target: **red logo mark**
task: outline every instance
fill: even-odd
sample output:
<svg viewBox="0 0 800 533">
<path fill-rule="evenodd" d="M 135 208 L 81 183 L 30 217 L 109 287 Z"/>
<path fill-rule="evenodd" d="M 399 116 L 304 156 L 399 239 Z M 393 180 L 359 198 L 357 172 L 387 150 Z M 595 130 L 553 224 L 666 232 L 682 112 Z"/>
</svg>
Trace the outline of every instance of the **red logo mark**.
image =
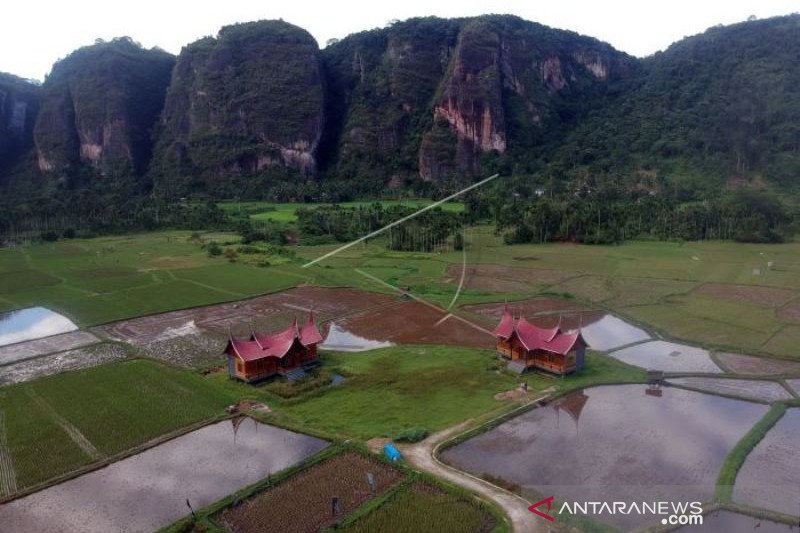
<svg viewBox="0 0 800 533">
<path fill-rule="evenodd" d="M 550 521 L 554 521 L 553 517 L 537 509 L 540 505 L 547 504 L 547 511 L 549 512 L 551 510 L 554 497 L 555 496 L 551 496 L 538 502 L 528 507 L 528 510 L 539 516 L 540 516 Z"/>
</svg>

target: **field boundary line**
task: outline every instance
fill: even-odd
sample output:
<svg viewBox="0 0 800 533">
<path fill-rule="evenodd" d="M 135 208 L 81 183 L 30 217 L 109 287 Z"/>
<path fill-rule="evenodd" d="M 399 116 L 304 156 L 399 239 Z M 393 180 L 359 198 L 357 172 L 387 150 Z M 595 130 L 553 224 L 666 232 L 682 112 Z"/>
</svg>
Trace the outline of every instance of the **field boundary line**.
<svg viewBox="0 0 800 533">
<path fill-rule="evenodd" d="M 0 409 L 0 497 L 10 495 L 17 491 L 16 475 L 14 469 L 13 460 L 7 442 L 7 433 L 5 423 L 5 413 Z"/>
<path fill-rule="evenodd" d="M 51 417 L 67 434 L 73 442 L 77 445 L 88 455 L 95 460 L 100 460 L 105 456 L 83 435 L 81 431 L 65 418 L 56 411 L 51 405 L 35 392 L 32 388 L 28 388 L 26 392 L 33 401 L 47 412 Z"/>
<path fill-rule="evenodd" d="M 177 281 L 184 281 L 195 285 L 200 287 L 235 296 L 241 299 L 247 298 L 244 293 L 240 293 L 205 284 L 197 281 L 185 278 L 177 278 L 176 282 Z"/>
</svg>

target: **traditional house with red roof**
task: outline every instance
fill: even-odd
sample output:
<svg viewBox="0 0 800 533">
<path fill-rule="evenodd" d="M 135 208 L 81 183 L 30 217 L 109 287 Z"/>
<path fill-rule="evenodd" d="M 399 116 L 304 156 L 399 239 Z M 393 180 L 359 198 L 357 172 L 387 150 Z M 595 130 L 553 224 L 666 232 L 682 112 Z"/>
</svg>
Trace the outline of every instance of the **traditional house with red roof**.
<svg viewBox="0 0 800 533">
<path fill-rule="evenodd" d="M 545 370 L 560 375 L 568 374 L 581 369 L 584 364 L 586 344 L 579 330 L 563 331 L 559 327 L 551 328 L 541 328 L 531 323 L 521 316 L 516 322 L 506 307 L 494 333 L 497 339 L 497 351 L 500 356 L 511 361 L 509 369 L 522 373 L 532 368 Z"/>
<path fill-rule="evenodd" d="M 291 378 L 303 373 L 304 369 L 319 364 L 316 345 L 322 341 L 322 337 L 316 325 L 312 311 L 303 327 L 299 327 L 296 318 L 285 330 L 272 334 L 266 334 L 253 332 L 248 340 L 239 340 L 230 335 L 225 351 L 228 358 L 229 377 L 248 382 L 256 381 L 276 375 L 283 375 Z"/>
</svg>

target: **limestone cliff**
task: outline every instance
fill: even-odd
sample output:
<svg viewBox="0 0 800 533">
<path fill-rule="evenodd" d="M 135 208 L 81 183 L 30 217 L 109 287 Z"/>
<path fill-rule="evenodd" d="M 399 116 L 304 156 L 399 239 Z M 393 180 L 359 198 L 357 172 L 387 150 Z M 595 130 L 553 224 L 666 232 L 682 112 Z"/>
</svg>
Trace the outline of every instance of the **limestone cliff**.
<svg viewBox="0 0 800 533">
<path fill-rule="evenodd" d="M 38 111 L 41 89 L 38 85 L 8 74 L 0 73 L 0 169 L 8 168 L 30 149 L 33 143 L 33 128 Z"/>
<path fill-rule="evenodd" d="M 222 190 L 242 176 L 276 177 L 296 173 L 307 177 L 317 172 L 317 151 L 324 123 L 323 74 L 317 43 L 306 31 L 281 21 L 261 21 L 222 28 L 216 38 L 209 37 L 188 45 L 180 53 L 167 96 L 157 148 L 157 160 L 153 171 L 159 184 L 178 193 L 185 189 L 186 179 L 207 190 Z"/>
<path fill-rule="evenodd" d="M 164 96 L 175 57 L 157 49 L 147 50 L 128 38 L 120 38 L 109 42 L 100 42 L 77 50 L 56 64 L 43 85 L 43 101 L 34 132 L 39 170 L 46 172 L 60 172 L 69 167 L 83 163 L 104 173 L 112 169 L 141 174 L 147 169 L 152 149 L 152 130 L 163 105 Z"/>
</svg>

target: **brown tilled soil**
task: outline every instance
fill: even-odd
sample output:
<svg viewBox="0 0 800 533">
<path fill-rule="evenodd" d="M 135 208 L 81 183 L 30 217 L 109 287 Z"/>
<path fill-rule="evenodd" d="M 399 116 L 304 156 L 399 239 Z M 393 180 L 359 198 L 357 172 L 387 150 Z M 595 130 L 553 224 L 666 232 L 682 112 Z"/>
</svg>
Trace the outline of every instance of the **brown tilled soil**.
<svg viewBox="0 0 800 533">
<path fill-rule="evenodd" d="M 367 500 L 380 494 L 402 479 L 403 475 L 399 470 L 356 453 L 345 453 L 327 460 L 290 478 L 235 507 L 224 510 L 217 518 L 226 528 L 235 533 L 264 532 L 303 532 L 322 531 L 336 523 Z M 373 493 L 367 480 L 367 473 L 373 473 L 377 490 Z M 339 501 L 339 513 L 335 517 L 332 512 L 332 500 L 335 496 Z"/>
<path fill-rule="evenodd" d="M 397 305 L 381 309 L 380 312 L 365 311 L 337 321 L 338 325 L 359 336 L 380 341 L 389 341 L 399 344 L 433 344 L 463 346 L 490 349 L 494 344 L 494 339 L 490 331 L 484 331 L 452 316 L 442 321 L 448 314 L 417 301 L 408 301 Z"/>
<path fill-rule="evenodd" d="M 750 304 L 768 307 L 777 307 L 797 295 L 796 291 L 789 289 L 759 286 L 717 283 L 706 283 L 694 290 L 693 294 L 698 295 L 741 303 Z"/>
<path fill-rule="evenodd" d="M 723 365 L 735 373 L 745 375 L 793 374 L 800 374 L 800 362 L 796 362 L 758 357 L 734 353 L 724 352 L 720 352 L 715 355 Z"/>
<path fill-rule="evenodd" d="M 589 325 L 601 319 L 606 313 L 600 310 L 591 310 L 571 301 L 548 298 L 536 298 L 532 299 L 503 303 L 475 304 L 463 306 L 464 310 L 479 316 L 480 324 L 491 329 L 497 324 L 506 305 L 515 318 L 523 316 L 536 325 L 547 328 L 559 325 L 564 329 L 573 329 Z"/>
<path fill-rule="evenodd" d="M 314 310 L 321 332 L 325 333 L 325 322 L 369 309 L 376 311 L 383 307 L 396 305 L 401 302 L 395 296 L 368 292 L 354 289 L 301 286 L 289 290 L 238 302 L 233 302 L 177 311 L 116 322 L 95 328 L 95 332 L 103 336 L 132 343 L 151 356 L 186 366 L 203 365 L 220 356 L 228 336 L 228 329 L 232 328 L 234 335 L 244 337 L 249 336 L 251 327 L 264 331 L 275 331 L 286 327 L 295 316 L 302 322 L 310 308 Z"/>
<path fill-rule="evenodd" d="M 464 287 L 474 289 L 501 292 L 528 292 L 542 284 L 554 285 L 576 274 L 572 272 L 559 270 L 518 268 L 486 264 L 488 265 L 467 266 Z M 458 283 L 462 272 L 462 265 L 452 265 L 447 268 L 446 277 L 453 283 Z"/>
<path fill-rule="evenodd" d="M 797 299 L 790 302 L 786 305 L 777 310 L 776 315 L 779 320 L 792 323 L 800 323 L 800 299 Z"/>
</svg>

